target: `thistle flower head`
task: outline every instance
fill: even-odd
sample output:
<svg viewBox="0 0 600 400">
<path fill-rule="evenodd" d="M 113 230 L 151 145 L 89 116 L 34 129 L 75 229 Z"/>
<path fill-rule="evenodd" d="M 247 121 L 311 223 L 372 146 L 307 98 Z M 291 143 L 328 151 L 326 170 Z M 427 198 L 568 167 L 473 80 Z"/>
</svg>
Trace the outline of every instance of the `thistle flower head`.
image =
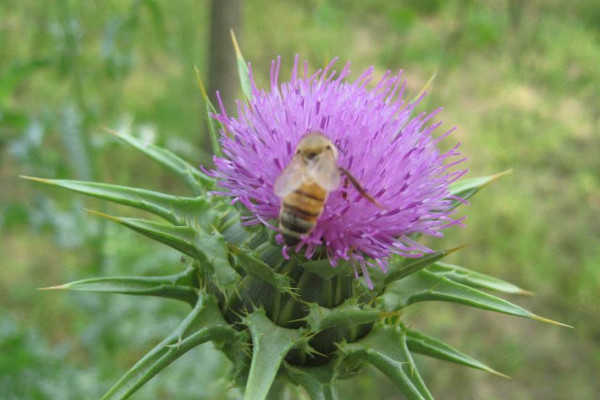
<svg viewBox="0 0 600 400">
<path fill-rule="evenodd" d="M 324 68 L 311 75 L 306 62 L 301 68 L 296 57 L 289 82 L 279 83 L 280 59 L 272 63 L 269 90 L 257 89 L 250 72 L 252 95 L 247 103 L 238 102 L 237 117 L 230 116 L 221 105 L 219 114 L 214 116 L 224 127 L 221 140 L 225 157 L 215 157 L 215 169 L 212 173 L 222 189 L 217 194 L 229 196 L 243 204 L 250 212 L 246 224 L 262 223 L 276 229 L 275 225 L 267 222 L 278 218 L 282 201 L 273 191 L 274 182 L 292 159 L 299 141 L 307 132 L 320 132 L 332 141 L 339 151 L 338 165 L 350 172 L 380 207 L 343 179 L 338 188 L 329 192 L 323 210 L 314 228 L 295 248 L 310 258 L 320 246 L 324 245 L 331 264 L 335 266 L 340 259 L 351 260 L 367 275 L 366 265 L 379 265 L 384 271 L 390 254 L 415 257 L 431 250 L 409 238 L 413 234 L 440 236 L 443 229 L 460 221 L 451 217 L 451 197 L 447 186 L 464 174 L 462 170 L 451 172 L 450 167 L 463 161 L 448 161 L 458 155 L 457 146 L 446 152 L 441 152 L 436 146 L 450 131 L 435 138 L 433 134 L 442 122 L 432 122 L 438 111 L 414 115 L 414 109 L 423 96 L 413 102 L 403 99 L 405 86 L 400 73 L 394 74 L 387 72 L 375 84 L 373 67 L 368 69 L 354 81 L 349 80 L 350 64 L 346 64 L 339 73 L 333 70 L 336 59 Z"/>
</svg>

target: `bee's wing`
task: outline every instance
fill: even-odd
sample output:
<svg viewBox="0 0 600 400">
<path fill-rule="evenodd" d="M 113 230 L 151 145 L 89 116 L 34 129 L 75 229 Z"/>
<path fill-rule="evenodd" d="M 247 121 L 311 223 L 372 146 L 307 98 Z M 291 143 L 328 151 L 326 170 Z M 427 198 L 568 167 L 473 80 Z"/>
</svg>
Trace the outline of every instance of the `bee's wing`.
<svg viewBox="0 0 600 400">
<path fill-rule="evenodd" d="M 306 167 L 308 175 L 314 179 L 316 183 L 328 191 L 331 191 L 337 188 L 341 182 L 341 174 L 335 158 L 332 152 L 325 152 L 320 155 L 317 160 Z"/>
<path fill-rule="evenodd" d="M 281 198 L 285 197 L 288 194 L 299 188 L 304 182 L 307 176 L 304 162 L 299 155 L 295 155 L 290 162 L 279 175 L 275 181 L 273 190 L 276 195 Z"/>
</svg>

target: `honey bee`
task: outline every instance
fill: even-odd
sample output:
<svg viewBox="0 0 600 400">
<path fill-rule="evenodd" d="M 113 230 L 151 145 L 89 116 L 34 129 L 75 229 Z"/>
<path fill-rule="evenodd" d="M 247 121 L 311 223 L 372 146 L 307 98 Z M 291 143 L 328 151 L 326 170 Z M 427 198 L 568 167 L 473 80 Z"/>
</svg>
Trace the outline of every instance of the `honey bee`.
<svg viewBox="0 0 600 400">
<path fill-rule="evenodd" d="M 338 150 L 332 141 L 321 132 L 310 132 L 303 136 L 290 163 L 283 170 L 274 183 L 274 193 L 283 200 L 279 215 L 279 228 L 286 245 L 291 247 L 299 243 L 303 237 L 309 234 L 314 228 L 319 217 L 322 213 L 329 192 L 335 190 L 341 184 L 342 174 L 350 181 L 360 194 L 379 207 L 379 203 L 368 194 L 348 171 L 338 165 Z"/>
</svg>

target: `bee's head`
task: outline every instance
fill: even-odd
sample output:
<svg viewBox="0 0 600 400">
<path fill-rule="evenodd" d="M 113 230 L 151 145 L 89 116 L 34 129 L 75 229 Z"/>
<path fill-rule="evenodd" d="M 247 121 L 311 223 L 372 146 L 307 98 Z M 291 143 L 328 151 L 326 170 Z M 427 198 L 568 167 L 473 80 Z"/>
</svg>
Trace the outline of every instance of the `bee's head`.
<svg viewBox="0 0 600 400">
<path fill-rule="evenodd" d="M 338 158 L 338 150 L 332 141 L 325 135 L 319 132 L 310 132 L 303 136 L 297 147 L 296 153 L 301 155 L 307 161 L 313 160 L 320 155 L 328 152 L 332 152 L 335 160 Z"/>
</svg>

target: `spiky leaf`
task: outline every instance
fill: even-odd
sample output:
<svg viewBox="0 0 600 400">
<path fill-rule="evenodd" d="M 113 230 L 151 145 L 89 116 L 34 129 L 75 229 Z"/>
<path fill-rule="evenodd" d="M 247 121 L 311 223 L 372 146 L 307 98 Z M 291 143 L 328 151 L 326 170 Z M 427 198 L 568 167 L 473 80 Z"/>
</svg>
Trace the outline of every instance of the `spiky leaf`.
<svg viewBox="0 0 600 400">
<path fill-rule="evenodd" d="M 436 339 L 422 333 L 411 330 L 406 330 L 406 342 L 409 350 L 413 352 L 425 355 L 439 359 L 467 366 L 505 377 L 507 377 L 482 363 L 446 344 Z"/>
<path fill-rule="evenodd" d="M 383 280 L 384 287 L 395 281 L 400 280 L 434 263 L 452 253 L 453 253 L 465 247 L 463 246 L 451 249 L 438 251 L 432 253 L 426 254 L 421 257 L 412 259 L 405 259 L 400 263 L 391 263 L 388 269 L 389 269 Z"/>
<path fill-rule="evenodd" d="M 228 247 L 227 242 L 223 236 L 215 230 L 211 234 L 202 233 L 198 233 L 195 242 L 196 247 L 202 252 L 200 257 L 201 263 L 209 268 L 214 281 L 220 289 L 224 292 L 234 289 L 234 285 L 241 280 L 241 277 L 230 264 Z"/>
<path fill-rule="evenodd" d="M 329 259 L 322 259 L 316 260 L 306 261 L 302 263 L 303 268 L 319 276 L 324 279 L 328 279 L 344 274 L 352 274 L 352 269 L 349 263 L 342 260 L 335 268 L 331 266 Z"/>
<path fill-rule="evenodd" d="M 93 182 L 70 180 L 61 180 L 45 179 L 30 177 L 23 177 L 23 178 L 43 183 L 60 187 L 97 198 L 103 199 L 149 212 L 177 225 L 182 225 L 185 219 L 202 213 L 207 209 L 208 201 L 202 197 L 191 198 L 187 197 L 174 196 L 148 190 L 124 186 Z"/>
<path fill-rule="evenodd" d="M 287 293 L 293 296 L 291 280 L 288 276 L 275 272 L 272 267 L 267 264 L 247 251 L 241 251 L 236 247 L 232 247 L 232 251 L 239 267 L 249 275 L 253 277 L 269 284 L 282 293 Z"/>
<path fill-rule="evenodd" d="M 382 325 L 375 329 L 364 338 L 356 342 L 343 344 L 339 347 L 344 354 L 358 358 L 371 364 L 385 374 L 392 382 L 398 386 L 408 400 L 433 400 L 432 396 L 425 385 L 417 370 L 406 344 L 406 335 L 399 326 L 390 326 Z"/>
<path fill-rule="evenodd" d="M 244 324 L 248 326 L 252 336 L 253 351 L 251 364 L 244 396 L 244 400 L 264 400 L 266 397 L 284 358 L 290 349 L 296 345 L 301 341 L 304 329 L 285 329 L 274 324 L 266 315 L 263 309 L 258 309 L 247 315 L 243 320 Z"/>
<path fill-rule="evenodd" d="M 175 360 L 193 348 L 205 342 L 213 340 L 230 341 L 235 339 L 236 331 L 223 320 L 217 305 L 217 301 L 211 295 L 201 294 L 193 310 L 173 333 L 155 347 L 139 361 L 104 395 L 103 400 L 122 400 L 128 397 Z"/>
<path fill-rule="evenodd" d="M 222 235 L 215 231 L 210 234 L 205 233 L 189 226 L 177 226 L 143 219 L 116 217 L 97 212 L 92 212 L 98 215 L 110 219 L 181 252 L 200 261 L 202 266 L 209 269 L 216 284 L 223 290 L 230 290 L 241 278 L 229 263 L 227 242 Z"/>
<path fill-rule="evenodd" d="M 505 293 L 514 294 L 531 294 L 531 293 L 509 282 L 484 274 L 462 267 L 456 265 L 440 262 L 438 262 L 428 267 L 428 271 L 432 272 L 438 275 L 443 276 L 453 281 L 458 282 L 473 287 L 484 289 L 493 290 Z"/>
<path fill-rule="evenodd" d="M 463 179 L 453 183 L 449 187 L 449 191 L 451 195 L 458 197 L 464 200 L 468 199 L 477 193 L 480 189 L 507 174 L 511 172 L 509 170 L 494 175 L 467 179 Z M 459 200 L 453 199 L 451 208 L 455 208 L 463 203 Z"/>
<path fill-rule="evenodd" d="M 397 310 L 418 302 L 427 301 L 445 301 L 459 303 L 496 312 L 533 319 L 540 321 L 564 325 L 536 315 L 524 309 L 498 297 L 488 294 L 460 283 L 455 282 L 443 276 L 440 276 L 426 270 L 420 271 L 390 285 L 379 299 L 382 303 L 385 310 Z"/>
<path fill-rule="evenodd" d="M 207 122 L 209 132 L 209 136 L 213 150 L 213 154 L 219 157 L 223 156 L 221 145 L 219 140 L 219 136 L 218 129 L 215 125 L 219 122 L 212 118 L 212 115 L 217 114 L 216 110 L 209 98 L 202 81 L 200 75 L 198 68 L 196 67 L 195 69 L 198 83 L 201 93 L 204 104 L 205 117 Z"/>
<path fill-rule="evenodd" d="M 309 313 L 307 317 L 307 322 L 313 331 L 319 331 L 333 327 L 346 326 L 352 324 L 364 324 L 373 322 L 379 319 L 382 313 L 380 310 L 366 306 L 360 306 L 355 299 L 348 299 L 343 304 L 331 309 L 321 306 L 316 303 L 308 303 Z"/>
<path fill-rule="evenodd" d="M 252 233 L 247 230 L 241 223 L 240 214 L 237 210 L 230 208 L 223 213 L 220 217 L 218 229 L 226 239 L 228 243 L 237 246 L 244 244 L 252 238 Z"/>
<path fill-rule="evenodd" d="M 242 90 L 247 100 L 252 99 L 252 91 L 250 81 L 248 65 L 242 54 L 237 42 L 233 29 L 231 33 L 233 43 L 236 55 L 238 74 L 239 79 Z"/>
<path fill-rule="evenodd" d="M 291 382 L 300 385 L 305 389 L 311 400 L 339 400 L 338 392 L 334 380 L 334 372 L 330 364 L 323 366 L 306 368 L 304 367 L 294 366 L 284 362 L 282 370 Z"/>
<path fill-rule="evenodd" d="M 201 252 L 195 244 L 197 237 L 197 231 L 188 226 L 180 226 L 159 222 L 135 218 L 117 217 L 93 211 L 92 213 L 117 222 L 152 239 L 165 244 L 191 257 L 198 259 L 202 257 Z"/>
<path fill-rule="evenodd" d="M 180 273 L 168 276 L 152 277 L 133 276 L 107 277 L 95 278 L 76 281 L 54 287 L 44 288 L 44 290 L 64 289 L 68 290 L 136 295 L 152 296 L 176 299 L 187 303 L 193 306 L 197 301 L 196 277 L 197 269 L 191 267 Z"/>
<path fill-rule="evenodd" d="M 204 193 L 206 188 L 214 186 L 214 180 L 201 172 L 198 168 L 192 166 L 181 158 L 173 153 L 165 149 L 152 144 L 146 143 L 130 135 L 108 130 L 121 140 L 138 150 L 160 164 L 171 172 L 191 189 L 194 195 L 200 195 Z"/>
</svg>

